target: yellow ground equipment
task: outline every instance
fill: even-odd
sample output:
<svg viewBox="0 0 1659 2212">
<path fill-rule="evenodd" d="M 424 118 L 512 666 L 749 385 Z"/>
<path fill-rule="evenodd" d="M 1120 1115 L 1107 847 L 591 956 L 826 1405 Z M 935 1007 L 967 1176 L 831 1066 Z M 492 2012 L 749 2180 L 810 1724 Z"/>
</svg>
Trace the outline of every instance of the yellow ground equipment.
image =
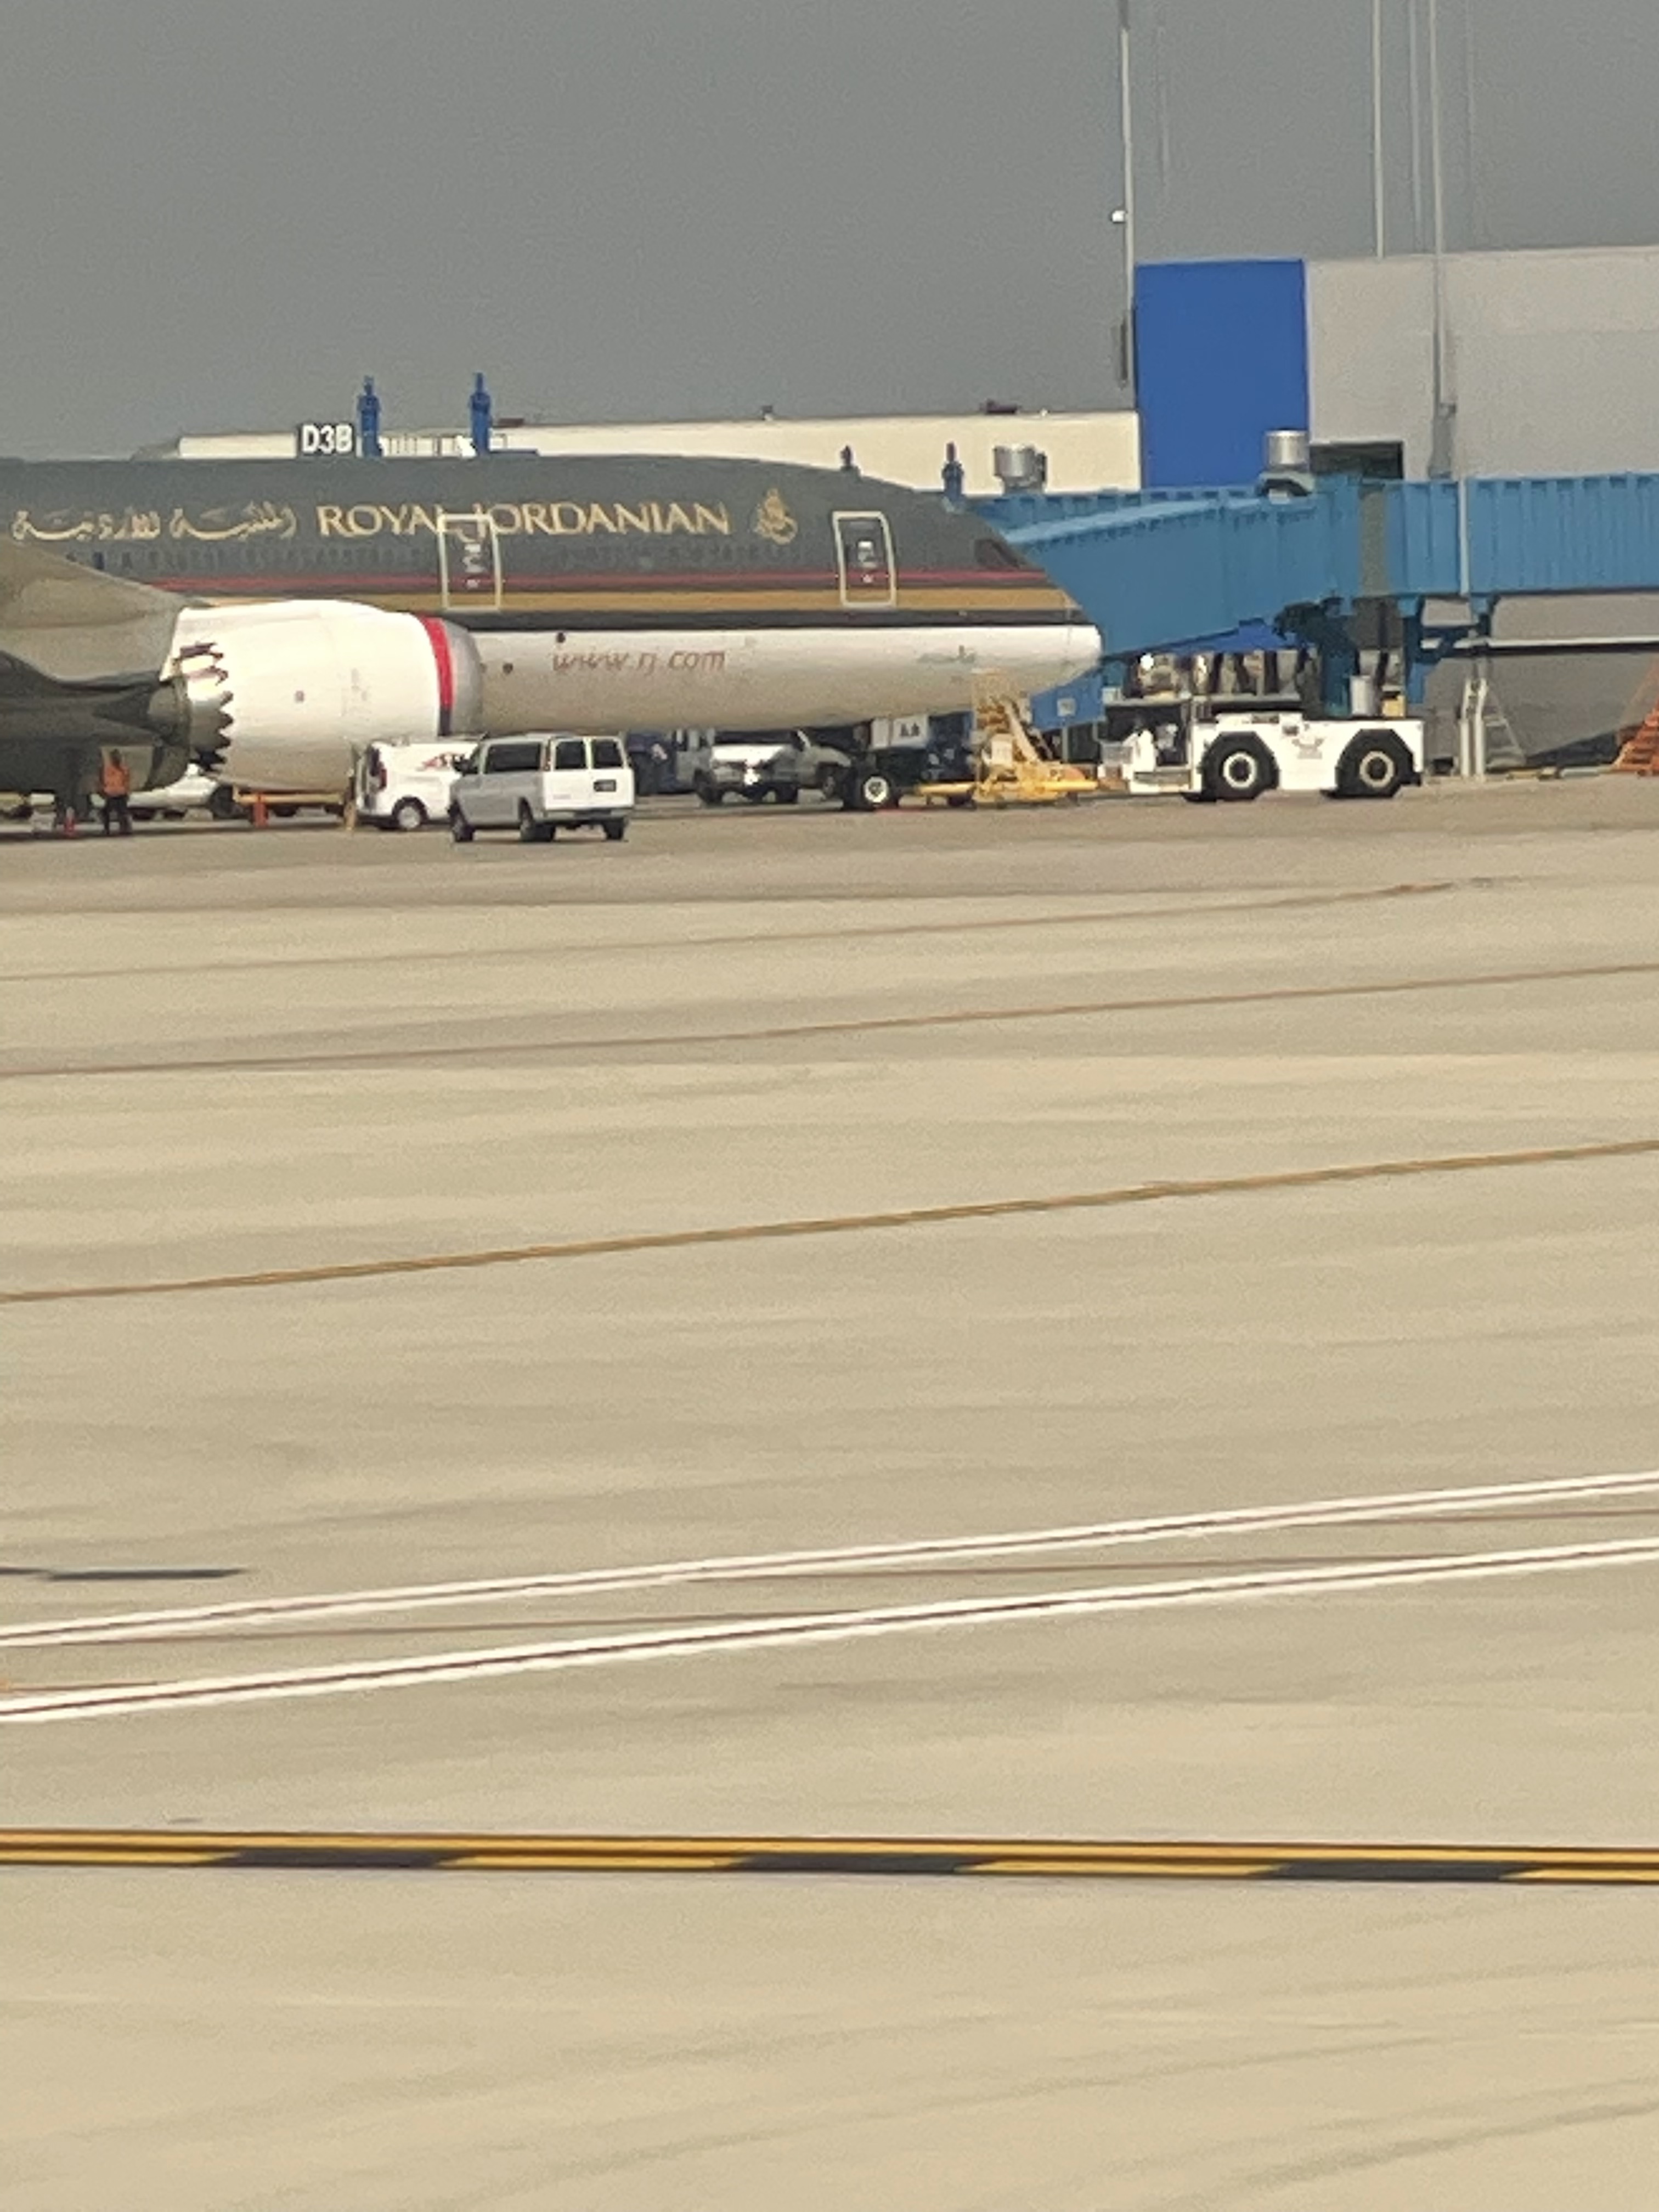
<svg viewBox="0 0 1659 2212">
<path fill-rule="evenodd" d="M 1006 678 L 988 675 L 975 680 L 974 694 L 974 778 L 971 794 L 976 805 L 1049 804 L 1099 796 L 1100 784 L 1093 769 L 1061 762 L 1027 720 L 1023 707 Z"/>
</svg>

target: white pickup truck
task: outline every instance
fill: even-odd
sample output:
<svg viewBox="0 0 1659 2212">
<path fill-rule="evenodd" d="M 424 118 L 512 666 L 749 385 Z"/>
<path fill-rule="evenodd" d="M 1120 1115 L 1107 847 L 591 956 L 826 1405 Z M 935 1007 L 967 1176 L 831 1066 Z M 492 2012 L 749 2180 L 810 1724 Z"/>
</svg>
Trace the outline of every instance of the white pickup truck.
<svg viewBox="0 0 1659 2212">
<path fill-rule="evenodd" d="M 376 823 L 383 829 L 401 833 L 420 830 L 430 821 L 447 818 L 453 782 L 461 763 L 472 754 L 477 741 L 467 738 L 414 744 L 375 744 L 369 746 L 359 763 L 354 790 L 358 822 Z"/>
<path fill-rule="evenodd" d="M 515 829 L 522 843 L 549 842 L 559 830 L 597 825 L 611 842 L 623 839 L 635 800 L 635 779 L 621 738 L 552 732 L 485 741 L 471 758 L 460 762 L 449 793 L 448 818 L 452 837 L 458 843 L 470 842 L 478 830 Z"/>
</svg>

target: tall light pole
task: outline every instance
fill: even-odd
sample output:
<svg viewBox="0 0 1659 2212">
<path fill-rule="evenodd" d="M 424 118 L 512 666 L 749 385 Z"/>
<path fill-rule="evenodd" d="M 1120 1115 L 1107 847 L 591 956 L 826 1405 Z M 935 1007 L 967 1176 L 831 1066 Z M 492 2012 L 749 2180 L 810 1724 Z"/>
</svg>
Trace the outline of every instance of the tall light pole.
<svg viewBox="0 0 1659 2212">
<path fill-rule="evenodd" d="M 1407 40 L 1408 112 L 1411 153 L 1412 252 L 1420 252 L 1423 246 L 1423 182 L 1421 105 L 1421 67 L 1419 48 L 1419 0 L 1406 0 Z"/>
<path fill-rule="evenodd" d="M 1121 158 L 1121 201 L 1114 218 L 1122 234 L 1124 284 L 1123 382 L 1128 388 L 1132 401 L 1138 397 L 1134 338 L 1136 246 L 1136 217 L 1132 76 L 1131 0 L 1119 0 L 1118 57 Z"/>
<path fill-rule="evenodd" d="M 1454 475 L 1453 422 L 1455 409 L 1450 396 L 1447 346 L 1444 259 L 1446 246 L 1444 168 L 1443 152 L 1441 54 L 1439 30 L 1439 0 L 1427 0 L 1430 149 L 1433 269 L 1433 416 L 1430 465 L 1431 477 L 1445 477 Z"/>
<path fill-rule="evenodd" d="M 1383 93 L 1384 43 L 1383 40 L 1384 0 L 1371 0 L 1372 178 L 1375 257 L 1381 260 L 1386 254 L 1384 111 Z"/>
<path fill-rule="evenodd" d="M 1446 244 L 1444 170 L 1443 154 L 1443 113 L 1439 0 L 1427 0 L 1431 185 L 1433 252 L 1437 258 L 1444 253 Z"/>
</svg>

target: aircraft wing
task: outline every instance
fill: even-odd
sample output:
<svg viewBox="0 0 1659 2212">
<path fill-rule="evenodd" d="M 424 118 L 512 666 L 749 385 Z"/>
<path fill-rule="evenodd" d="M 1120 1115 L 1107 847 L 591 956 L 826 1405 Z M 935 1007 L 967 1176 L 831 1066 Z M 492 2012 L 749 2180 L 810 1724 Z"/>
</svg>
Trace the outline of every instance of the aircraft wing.
<svg viewBox="0 0 1659 2212">
<path fill-rule="evenodd" d="M 38 549 L 0 541 L 0 653 L 64 682 L 101 682 L 156 675 L 167 662 L 183 601 L 179 597 L 131 579 L 116 577 Z"/>
</svg>

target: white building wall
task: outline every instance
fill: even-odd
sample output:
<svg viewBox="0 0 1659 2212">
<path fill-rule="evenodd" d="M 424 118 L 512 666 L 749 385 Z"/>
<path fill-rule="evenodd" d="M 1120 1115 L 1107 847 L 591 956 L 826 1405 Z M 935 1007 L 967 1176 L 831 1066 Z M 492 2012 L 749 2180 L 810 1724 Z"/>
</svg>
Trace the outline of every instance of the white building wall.
<svg viewBox="0 0 1659 2212">
<path fill-rule="evenodd" d="M 1404 442 L 1406 474 L 1420 477 L 1427 473 L 1431 424 L 1433 290 L 1431 264 L 1401 258 L 1376 261 L 1313 264 L 1308 271 L 1312 434 L 1316 443 Z"/>
<path fill-rule="evenodd" d="M 1449 255 L 1443 276 L 1449 395 L 1456 404 L 1453 460 L 1459 473 L 1480 476 L 1659 471 L 1659 405 L 1652 398 L 1659 349 L 1659 247 Z M 1408 475 L 1427 473 L 1432 409 L 1434 272 L 1428 258 L 1312 264 L 1309 271 L 1313 432 L 1316 441 L 1404 441 Z"/>
</svg>

